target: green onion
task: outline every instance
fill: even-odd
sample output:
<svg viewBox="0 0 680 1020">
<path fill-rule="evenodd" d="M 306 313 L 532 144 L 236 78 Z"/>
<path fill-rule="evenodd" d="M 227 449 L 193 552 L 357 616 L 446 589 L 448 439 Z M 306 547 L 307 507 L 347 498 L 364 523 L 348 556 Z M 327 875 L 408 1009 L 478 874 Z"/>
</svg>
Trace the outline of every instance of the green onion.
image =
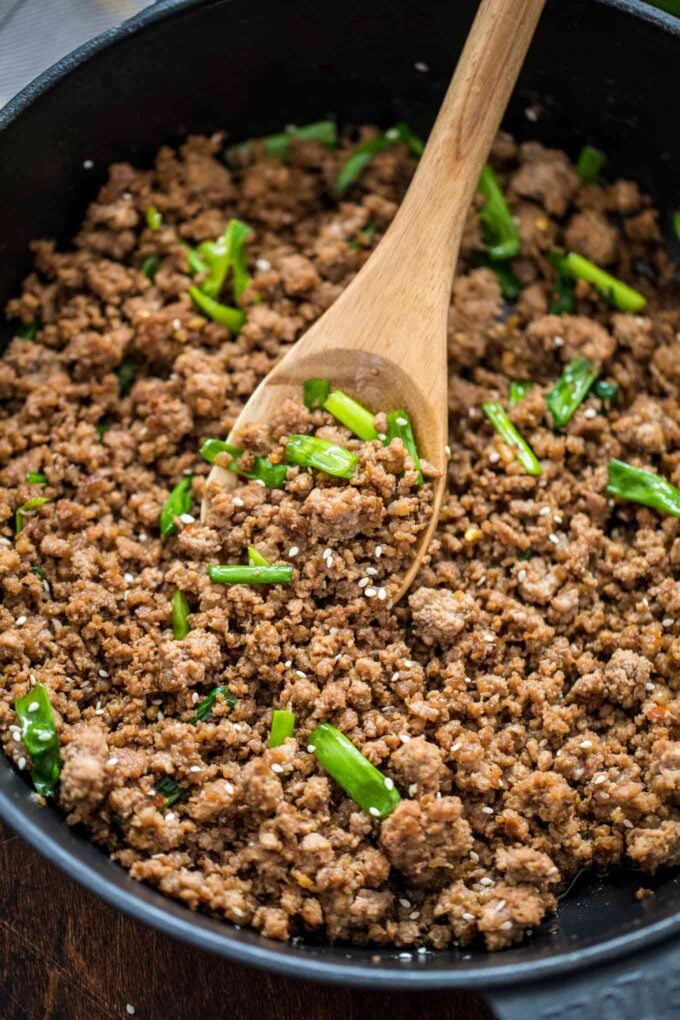
<svg viewBox="0 0 680 1020">
<path fill-rule="evenodd" d="M 352 478 L 355 472 L 359 457 L 344 448 L 316 436 L 300 435 L 291 435 L 288 440 L 286 447 L 286 456 L 289 462 L 308 468 L 315 468 L 335 477 Z"/>
<path fill-rule="evenodd" d="M 520 250 L 520 239 L 518 227 L 510 211 L 497 178 L 491 167 L 487 164 L 483 168 L 477 189 L 486 201 L 479 214 L 483 236 L 489 257 L 494 261 L 508 259 L 518 254 Z"/>
<path fill-rule="evenodd" d="M 282 488 L 287 476 L 287 467 L 283 464 L 275 464 L 264 458 L 255 456 L 252 471 L 239 466 L 238 460 L 244 452 L 241 448 L 227 442 L 211 438 L 205 438 L 202 444 L 200 452 L 204 459 L 209 463 L 215 463 L 218 455 L 222 453 L 227 453 L 234 459 L 227 465 L 226 469 L 249 479 L 260 479 L 268 488 Z"/>
<path fill-rule="evenodd" d="M 207 271 L 206 277 L 199 289 L 210 298 L 216 299 L 222 290 L 228 271 L 232 269 L 232 286 L 234 298 L 238 301 L 251 282 L 251 278 L 247 271 L 245 253 L 245 243 L 252 233 L 251 228 L 241 220 L 231 219 L 223 235 L 215 242 L 203 242 L 198 248 L 198 258 L 197 266 L 202 263 Z"/>
<path fill-rule="evenodd" d="M 267 136 L 263 139 L 265 155 L 284 159 L 289 157 L 291 141 L 311 141 L 318 142 L 328 149 L 337 146 L 337 127 L 334 121 L 325 120 L 298 127 L 289 125 L 284 131 Z"/>
<path fill-rule="evenodd" d="M 226 239 L 229 261 L 232 271 L 232 287 L 235 300 L 238 301 L 251 282 L 251 278 L 247 271 L 246 262 L 245 242 L 252 236 L 252 229 L 243 221 L 236 219 L 231 219 L 226 232 Z"/>
<path fill-rule="evenodd" d="M 164 811 L 181 799 L 187 796 L 187 791 L 182 787 L 171 776 L 164 776 L 155 784 L 155 792 L 159 795 L 165 798 L 160 810 Z"/>
<path fill-rule="evenodd" d="M 232 334 L 237 334 L 245 321 L 245 315 L 243 311 L 220 303 L 202 292 L 199 288 L 192 286 L 187 291 L 197 306 L 211 319 L 227 327 Z"/>
<path fill-rule="evenodd" d="M 349 242 L 349 248 L 354 249 L 362 249 L 367 246 L 374 234 L 376 229 L 374 224 L 368 223 L 363 229 L 359 231 L 354 239 Z"/>
<path fill-rule="evenodd" d="M 579 356 L 570 361 L 557 383 L 546 397 L 546 403 L 549 408 L 555 428 L 562 428 L 568 423 L 579 406 L 586 396 L 597 376 L 600 369 L 587 357 Z"/>
<path fill-rule="evenodd" d="M 220 685 L 211 690 L 207 697 L 197 705 L 194 722 L 206 722 L 211 718 L 213 709 L 218 697 L 222 698 L 229 708 L 234 708 L 238 702 L 238 698 L 232 693 L 226 685 Z"/>
<path fill-rule="evenodd" d="M 592 387 L 593 392 L 603 401 L 614 401 L 617 396 L 619 388 L 617 383 L 599 379 L 601 380 L 596 380 Z"/>
<path fill-rule="evenodd" d="M 103 440 L 103 437 L 110 427 L 110 424 L 106 420 L 102 419 L 95 425 L 100 440 Z"/>
<path fill-rule="evenodd" d="M 202 259 L 197 250 L 185 244 L 185 252 L 189 268 L 192 274 L 197 275 L 201 273 L 207 273 L 209 268 L 207 263 Z"/>
<path fill-rule="evenodd" d="M 404 410 L 397 410 L 387 413 L 387 429 L 385 445 L 389 444 L 394 438 L 400 438 L 407 452 L 411 458 L 417 474 L 417 483 L 420 487 L 424 482 L 420 464 L 420 460 L 415 441 L 409 414 Z"/>
<path fill-rule="evenodd" d="M 394 810 L 401 798 L 393 782 L 382 774 L 351 742 L 342 732 L 330 724 L 324 723 L 317 727 L 311 734 L 308 741 L 321 765 L 342 788 L 348 796 L 373 817 L 384 819 Z"/>
<path fill-rule="evenodd" d="M 31 484 L 37 484 L 44 485 L 48 484 L 47 478 L 43 473 L 39 472 L 28 472 L 26 476 L 26 481 Z"/>
<path fill-rule="evenodd" d="M 575 284 L 573 278 L 566 270 L 563 264 L 565 256 L 557 251 L 551 251 L 548 257 L 555 269 L 554 290 L 554 296 L 549 309 L 550 314 L 558 315 L 565 314 L 572 314 L 575 310 Z"/>
<path fill-rule="evenodd" d="M 127 395 L 130 391 L 134 382 L 136 370 L 136 366 L 134 361 L 130 356 L 126 356 L 123 360 L 118 371 L 118 383 L 119 395 L 121 398 Z"/>
<path fill-rule="evenodd" d="M 360 438 L 366 441 L 378 439 L 378 434 L 373 424 L 374 415 L 347 394 L 340 390 L 332 390 L 322 407 Z"/>
<path fill-rule="evenodd" d="M 608 482 L 606 490 L 608 494 L 626 500 L 638 503 L 676 517 L 680 517 L 680 489 L 662 477 L 616 459 L 610 459 L 608 466 Z"/>
<path fill-rule="evenodd" d="M 517 450 L 517 459 L 529 475 L 536 476 L 540 475 L 542 470 L 541 465 L 533 450 L 516 429 L 502 405 L 497 402 L 486 402 L 481 406 L 486 416 L 500 436 L 509 444 Z"/>
<path fill-rule="evenodd" d="M 31 761 L 33 786 L 40 795 L 48 797 L 54 794 L 60 771 L 59 741 L 53 712 L 48 691 L 44 685 L 36 684 L 22 697 L 15 701 L 15 710 L 21 726 L 22 740 Z"/>
<path fill-rule="evenodd" d="M 292 580 L 293 570 L 292 566 L 252 566 L 230 565 L 209 565 L 208 570 L 208 575 L 213 582 L 223 584 L 248 584 L 252 585 L 269 584 L 290 584 Z"/>
<path fill-rule="evenodd" d="M 485 265 L 493 271 L 496 276 L 500 286 L 503 298 L 507 301 L 513 301 L 520 295 L 522 288 L 521 283 L 508 264 L 501 262 L 494 262 L 490 259 L 480 259 L 480 264 Z"/>
<path fill-rule="evenodd" d="M 24 522 L 24 515 L 50 502 L 49 497 L 34 497 L 23 504 L 15 511 L 15 529 L 17 536 L 23 530 Z"/>
<path fill-rule="evenodd" d="M 188 602 L 185 595 L 182 591 L 178 590 L 173 594 L 171 603 L 172 609 L 172 622 L 173 638 L 176 640 L 182 640 L 188 633 L 190 629 L 188 618 L 191 612 Z"/>
<path fill-rule="evenodd" d="M 163 217 L 156 207 L 151 206 L 146 209 L 146 222 L 151 230 L 159 230 L 163 222 Z"/>
<path fill-rule="evenodd" d="M 226 278 L 229 266 L 229 254 L 226 239 L 226 232 L 216 241 L 206 241 L 201 243 L 196 251 L 206 267 L 206 276 L 199 289 L 210 298 L 216 299 L 220 294 Z"/>
<path fill-rule="evenodd" d="M 175 486 L 163 505 L 160 516 L 160 529 L 161 539 L 164 540 L 178 532 L 174 519 L 189 511 L 192 504 L 192 476 L 186 476 Z"/>
<path fill-rule="evenodd" d="M 406 144 L 414 155 L 419 157 L 422 153 L 424 147 L 423 143 L 404 122 L 400 122 L 380 135 L 361 144 L 348 159 L 341 169 L 332 189 L 336 195 L 342 195 L 359 177 L 365 168 L 377 154 L 400 142 Z"/>
<path fill-rule="evenodd" d="M 42 580 L 46 580 L 46 575 L 45 571 L 43 567 L 38 565 L 31 567 L 31 572 Z"/>
<path fill-rule="evenodd" d="M 330 394 L 331 384 L 328 379 L 314 378 L 304 381 L 304 404 L 310 410 L 317 408 L 322 407 Z"/>
<path fill-rule="evenodd" d="M 607 161 L 606 155 L 600 150 L 589 145 L 585 145 L 582 149 L 579 155 L 576 166 L 577 172 L 581 180 L 585 184 L 590 184 L 596 182 L 601 172 Z"/>
<path fill-rule="evenodd" d="M 295 713 L 291 711 L 278 709 L 273 711 L 269 740 L 268 746 L 272 749 L 283 744 L 285 740 L 293 735 L 295 722 Z"/>
<path fill-rule="evenodd" d="M 509 391 L 508 402 L 511 407 L 522 401 L 531 391 L 534 385 L 532 381 L 516 380 L 511 380 L 509 387 Z"/>
<path fill-rule="evenodd" d="M 152 255 L 144 259 L 141 267 L 141 271 L 143 275 L 153 282 L 160 263 L 158 256 Z"/>
<path fill-rule="evenodd" d="M 575 278 L 585 280 L 593 285 L 611 305 L 624 312 L 638 312 L 644 309 L 647 303 L 646 298 L 640 293 L 614 277 L 579 254 L 571 252 L 564 257 L 562 264 L 565 271 Z"/>
<path fill-rule="evenodd" d="M 27 324 L 23 324 L 18 327 L 15 332 L 17 338 L 29 340 L 34 340 L 37 334 L 40 325 L 36 322 Z"/>
<path fill-rule="evenodd" d="M 672 215 L 672 218 L 674 230 L 677 238 L 680 239 L 680 210 L 675 210 Z"/>
<path fill-rule="evenodd" d="M 248 566 L 263 567 L 271 566 L 270 562 L 253 546 L 248 546 Z"/>
</svg>

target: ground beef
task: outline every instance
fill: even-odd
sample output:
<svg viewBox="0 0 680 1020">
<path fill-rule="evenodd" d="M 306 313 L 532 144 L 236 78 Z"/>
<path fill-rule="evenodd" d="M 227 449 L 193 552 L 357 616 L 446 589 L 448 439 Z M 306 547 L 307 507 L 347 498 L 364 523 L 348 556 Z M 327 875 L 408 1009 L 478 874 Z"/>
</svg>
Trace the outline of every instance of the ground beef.
<svg viewBox="0 0 680 1020">
<path fill-rule="evenodd" d="M 478 265 L 482 244 L 476 212 L 469 217 L 449 314 L 450 463 L 441 521 L 409 598 L 392 605 L 395 583 L 412 556 L 430 509 L 432 477 L 422 487 L 402 444 L 361 443 L 325 413 L 286 403 L 273 427 L 249 426 L 240 438 L 247 454 L 280 461 L 290 432 L 315 433 L 354 450 L 360 463 L 351 482 L 294 467 L 278 491 L 241 478 L 229 489 L 205 481 L 210 467 L 197 454 L 203 436 L 226 436 L 252 389 L 360 269 L 393 217 L 416 164 L 402 144 L 380 154 L 338 203 L 330 186 L 357 139 L 355 132 L 335 150 L 293 141 L 287 163 L 266 156 L 257 142 L 229 169 L 219 136 L 161 150 L 153 170 L 114 165 L 71 248 L 35 243 L 35 269 L 7 310 L 12 319 L 40 325 L 34 341 L 14 337 L 0 362 L 0 729 L 4 750 L 20 770 L 30 767 L 12 703 L 36 682 L 48 687 L 62 748 L 58 805 L 133 875 L 185 903 L 279 939 L 302 935 L 406 946 L 444 946 L 483 937 L 492 950 L 519 940 L 556 907 L 556 895 L 579 869 L 630 862 L 648 871 L 680 864 L 680 584 L 680 520 L 606 496 L 606 462 L 612 456 L 651 468 L 680 485 L 680 304 L 651 203 L 633 181 L 583 186 L 566 154 L 500 135 L 492 156 L 519 226 L 523 252 L 511 263 L 522 290 L 513 306 L 504 302 L 495 273 Z M 236 337 L 191 305 L 185 245 L 217 238 L 233 215 L 250 223 L 245 325 Z M 383 822 L 362 811 L 320 768 L 307 738 L 321 721 L 337 725 L 400 790 L 403 800 Z M 574 314 L 551 315 L 554 270 L 547 254 L 565 246 L 580 251 L 645 293 L 649 305 L 642 316 L 615 312 L 586 284 L 577 284 Z M 554 432 L 543 399 L 568 361 L 581 353 L 620 388 L 615 403 L 588 395 L 564 431 Z M 528 476 L 482 416 L 481 402 L 506 398 L 510 379 L 531 379 L 535 388 L 510 414 L 543 463 L 539 478 Z M 249 544 L 274 563 L 293 565 L 291 586 L 223 586 L 209 581 L 208 563 L 244 563 Z M 181 477 L 192 475 L 192 507 L 165 543 L 157 530 L 161 506 Z M 273 708 L 296 712 L 295 735 L 278 748 L 267 747 Z M 182 641 L 171 638 L 171 596 L 178 589 L 189 600 L 191 630 Z M 39 495 L 49 501 L 25 513 L 23 530 L 15 535 L 14 512 Z M 134 366 L 130 388 L 118 388 L 121 364 Z M 163 214 L 159 230 L 145 225 L 150 204 Z M 140 270 L 151 255 L 159 261 L 153 281 Z M 197 707 L 218 687 L 212 708 L 197 718 Z M 27 482 L 28 472 L 44 472 L 46 486 Z"/>
</svg>

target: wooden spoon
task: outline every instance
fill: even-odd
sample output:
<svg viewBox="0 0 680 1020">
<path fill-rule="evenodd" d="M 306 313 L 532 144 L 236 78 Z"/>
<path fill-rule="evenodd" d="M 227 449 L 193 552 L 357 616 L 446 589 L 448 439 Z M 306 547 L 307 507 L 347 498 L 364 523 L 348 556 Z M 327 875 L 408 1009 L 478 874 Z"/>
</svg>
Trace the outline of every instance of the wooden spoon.
<svg viewBox="0 0 680 1020">
<path fill-rule="evenodd" d="M 251 396 L 234 425 L 230 439 L 245 422 L 272 420 L 289 396 L 301 401 L 304 380 L 324 377 L 374 411 L 405 407 L 410 415 L 419 452 L 442 473 L 436 483 L 433 514 L 397 596 L 401 597 L 413 581 L 436 527 L 446 483 L 447 452 L 447 321 L 452 281 L 466 215 L 480 175 L 546 0 L 482 0 L 449 88 L 406 196 L 382 241 L 347 288 L 263 380 Z M 214 466 L 207 480 L 231 488 L 235 483 L 233 472 Z"/>
</svg>

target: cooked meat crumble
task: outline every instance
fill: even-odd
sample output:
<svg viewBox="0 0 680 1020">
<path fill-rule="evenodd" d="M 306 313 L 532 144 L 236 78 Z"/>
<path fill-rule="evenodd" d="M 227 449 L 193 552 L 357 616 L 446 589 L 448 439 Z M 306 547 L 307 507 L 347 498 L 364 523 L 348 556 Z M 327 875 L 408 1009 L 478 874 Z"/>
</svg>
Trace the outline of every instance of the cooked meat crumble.
<svg viewBox="0 0 680 1020">
<path fill-rule="evenodd" d="M 633 181 L 583 185 L 564 153 L 499 136 L 492 159 L 519 227 L 523 251 L 511 261 L 521 291 L 512 306 L 503 301 L 496 273 L 486 267 L 476 207 L 470 211 L 449 317 L 450 457 L 447 497 L 429 556 L 407 598 L 393 606 L 389 596 L 428 516 L 432 484 L 418 488 L 413 464 L 400 442 L 363 444 L 325 413 L 287 404 L 272 433 L 253 426 L 241 438 L 248 455 L 280 459 L 287 434 L 313 432 L 357 452 L 361 466 L 352 481 L 294 468 L 280 491 L 241 478 L 229 491 L 205 485 L 209 466 L 198 454 L 203 436 L 225 437 L 259 379 L 349 283 L 387 228 L 416 164 L 405 143 L 378 153 L 342 201 L 332 197 L 332 184 L 354 144 L 348 135 L 337 149 L 291 141 L 289 161 L 268 157 L 254 144 L 234 170 L 223 164 L 220 139 L 190 138 L 178 152 L 162 149 L 152 171 L 114 164 L 70 251 L 43 240 L 34 244 L 35 267 L 7 314 L 39 328 L 35 340 L 13 338 L 0 363 L 0 663 L 0 722 L 4 751 L 21 770 L 30 766 L 13 704 L 37 683 L 48 689 L 60 742 L 59 806 L 136 877 L 189 904 L 279 940 L 314 931 L 329 939 L 441 947 L 482 936 L 491 950 L 516 942 L 556 906 L 556 895 L 577 870 L 629 861 L 647 871 L 680 864 L 680 519 L 607 495 L 607 463 L 612 456 L 680 482 L 680 308 L 672 264 L 662 247 L 655 210 Z M 251 225 L 247 262 L 254 278 L 242 297 L 247 319 L 237 335 L 201 314 L 190 298 L 186 246 L 217 238 L 234 215 Z M 340 729 L 402 794 L 385 821 L 364 812 L 321 768 L 308 736 L 323 721 Z M 583 280 L 576 282 L 573 314 L 549 314 L 556 272 L 548 254 L 557 247 L 583 254 L 646 294 L 644 314 L 616 312 Z M 590 391 L 563 430 L 555 431 L 544 398 L 576 355 L 586 355 L 619 390 L 614 402 Z M 484 401 L 506 401 L 512 378 L 535 383 L 508 414 L 541 463 L 542 474 L 530 476 L 481 412 Z M 216 585 L 206 573 L 209 563 L 244 563 L 249 544 L 273 563 L 293 565 L 292 585 Z M 158 517 L 171 489 L 191 474 L 192 509 L 176 518 L 177 534 L 161 542 Z M 275 708 L 296 712 L 295 735 L 276 748 L 267 746 Z M 173 640 L 170 599 L 177 589 L 189 600 L 189 633 Z M 197 707 L 219 685 L 223 690 L 197 722 Z M 152 228 L 144 217 L 151 206 L 163 219 Z M 209 496 L 207 519 L 198 520 L 202 494 Z M 141 267 L 155 256 L 153 280 Z"/>
</svg>

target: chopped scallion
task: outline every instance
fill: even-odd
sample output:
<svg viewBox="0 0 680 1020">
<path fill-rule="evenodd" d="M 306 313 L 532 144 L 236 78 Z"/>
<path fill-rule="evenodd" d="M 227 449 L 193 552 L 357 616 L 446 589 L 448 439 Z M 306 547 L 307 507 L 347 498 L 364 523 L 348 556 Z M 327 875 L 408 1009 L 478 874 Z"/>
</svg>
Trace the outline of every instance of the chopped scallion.
<svg viewBox="0 0 680 1020">
<path fill-rule="evenodd" d="M 146 220 L 148 225 L 151 230 L 158 230 L 162 226 L 163 220 L 163 216 L 155 206 L 149 206 L 146 211 Z"/>
<path fill-rule="evenodd" d="M 37 322 L 26 324 L 22 324 L 16 329 L 15 334 L 19 339 L 34 340 L 36 337 L 39 326 Z"/>
<path fill-rule="evenodd" d="M 238 334 L 245 320 L 245 313 L 240 309 L 225 305 L 204 294 L 199 288 L 193 286 L 188 289 L 189 295 L 202 312 L 214 321 L 226 326 L 233 335 Z"/>
<path fill-rule="evenodd" d="M 249 566 L 253 566 L 266 567 L 271 566 L 270 562 L 253 546 L 248 546 L 248 562 Z"/>
<path fill-rule="evenodd" d="M 526 441 L 520 434 L 510 419 L 506 411 L 499 402 L 485 402 L 482 406 L 486 416 L 500 436 L 517 451 L 516 455 L 517 459 L 529 475 L 536 476 L 540 475 L 542 470 L 541 465 L 534 452 Z"/>
<path fill-rule="evenodd" d="M 483 167 L 478 186 L 478 190 L 486 202 L 479 213 L 484 241 L 489 257 L 493 260 L 507 260 L 520 252 L 520 239 L 518 227 L 510 211 L 499 182 L 492 168 L 488 164 Z"/>
<path fill-rule="evenodd" d="M 317 142 L 327 148 L 334 148 L 337 144 L 337 127 L 334 121 L 327 120 L 312 123 L 301 126 L 289 126 L 284 131 L 267 136 L 263 139 L 265 155 L 278 158 L 285 159 L 290 155 L 290 141 L 310 141 Z"/>
<path fill-rule="evenodd" d="M 590 184 L 596 182 L 607 161 L 606 155 L 600 150 L 589 145 L 585 145 L 582 149 L 579 155 L 576 166 L 577 172 L 581 180 L 585 184 Z"/>
<path fill-rule="evenodd" d="M 265 458 L 259 457 L 254 458 L 252 469 L 246 469 L 240 465 L 239 460 L 243 453 L 242 449 L 230 443 L 212 438 L 207 438 L 203 441 L 200 453 L 208 463 L 215 463 L 219 454 L 228 453 L 232 458 L 226 469 L 247 478 L 261 480 L 268 488 L 280 488 L 284 485 L 287 475 L 287 467 L 283 464 L 275 464 Z"/>
<path fill-rule="evenodd" d="M 232 287 L 235 300 L 239 301 L 244 292 L 250 284 L 251 278 L 247 271 L 245 243 L 252 234 L 251 228 L 241 220 L 231 219 L 226 232 L 226 242 L 229 262 L 232 272 Z"/>
<path fill-rule="evenodd" d="M 367 247 L 371 239 L 375 233 L 375 225 L 372 223 L 367 223 L 363 229 L 359 231 L 353 240 L 349 242 L 349 248 L 357 250 Z"/>
<path fill-rule="evenodd" d="M 225 452 L 235 459 L 241 456 L 243 452 L 242 448 L 236 446 L 227 442 L 213 438 L 207 438 L 203 440 L 200 451 L 202 457 L 209 463 L 215 463 L 218 455 Z"/>
<path fill-rule="evenodd" d="M 324 409 L 331 414 L 357 436 L 364 441 L 370 441 L 378 438 L 378 434 L 373 424 L 374 414 L 341 390 L 333 390 L 323 404 Z"/>
<path fill-rule="evenodd" d="M 24 515 L 52 501 L 47 497 L 34 497 L 23 504 L 15 511 L 15 529 L 17 536 L 23 530 L 24 522 Z"/>
<path fill-rule="evenodd" d="M 127 395 L 130 391 L 134 383 L 136 371 L 136 366 L 134 361 L 130 356 L 126 356 L 123 360 L 118 371 L 118 375 L 119 385 L 118 383 L 119 395 L 121 398 Z"/>
<path fill-rule="evenodd" d="M 208 575 L 213 582 L 221 584 L 242 584 L 251 585 L 274 584 L 290 584 L 292 580 L 293 570 L 292 566 L 259 566 L 219 565 L 213 564 L 208 567 Z"/>
<path fill-rule="evenodd" d="M 203 273 L 207 273 L 209 268 L 207 263 L 201 256 L 197 250 L 185 244 L 185 252 L 189 269 L 194 276 Z"/>
<path fill-rule="evenodd" d="M 187 791 L 182 787 L 171 776 L 164 776 L 155 784 L 155 791 L 158 795 L 163 797 L 164 801 L 160 808 L 163 812 L 181 799 L 187 796 Z"/>
<path fill-rule="evenodd" d="M 409 415 L 404 409 L 387 413 L 387 428 L 385 445 L 389 445 L 394 438 L 399 438 L 413 462 L 417 475 L 417 483 L 420 487 L 423 483 L 423 477 L 420 465 L 420 460 Z"/>
<path fill-rule="evenodd" d="M 219 696 L 229 708 L 234 708 L 238 702 L 238 698 L 232 693 L 226 685 L 220 685 L 211 690 L 205 699 L 197 705 L 194 722 L 206 722 L 211 718 L 214 706 Z"/>
<path fill-rule="evenodd" d="M 569 252 L 562 261 L 562 266 L 565 271 L 575 278 L 590 282 L 609 303 L 620 310 L 626 312 L 640 312 L 646 307 L 647 302 L 645 297 L 637 291 L 630 287 L 584 257 L 574 252 Z"/>
<path fill-rule="evenodd" d="M 602 379 L 597 379 L 592 387 L 593 392 L 603 401 L 614 401 L 617 396 L 619 388 L 617 383 L 611 381 L 607 381 Z"/>
<path fill-rule="evenodd" d="M 508 403 L 511 407 L 522 401 L 531 391 L 534 385 L 532 381 L 518 380 L 511 380 L 509 387 Z"/>
<path fill-rule="evenodd" d="M 565 256 L 557 251 L 551 251 L 548 256 L 555 269 L 555 275 L 553 287 L 554 295 L 549 310 L 550 314 L 558 315 L 565 314 L 572 314 L 575 310 L 575 285 L 573 277 L 567 272 L 563 265 Z"/>
<path fill-rule="evenodd" d="M 178 590 L 173 594 L 171 603 L 172 609 L 172 624 L 173 636 L 175 640 L 182 640 L 188 633 L 190 629 L 188 618 L 191 612 L 186 596 L 182 591 Z"/>
<path fill-rule="evenodd" d="M 568 423 L 579 406 L 586 396 L 591 386 L 597 377 L 599 369 L 591 360 L 583 356 L 579 356 L 570 361 L 559 380 L 546 397 L 546 403 L 549 408 L 555 428 L 562 428 Z"/>
<path fill-rule="evenodd" d="M 47 477 L 43 473 L 39 472 L 28 472 L 26 476 L 26 481 L 30 484 L 35 484 L 46 485 L 48 482 Z"/>
<path fill-rule="evenodd" d="M 144 259 L 141 267 L 141 271 L 143 275 L 153 282 L 160 263 L 158 256 L 152 255 Z"/>
<path fill-rule="evenodd" d="M 304 402 L 306 407 L 310 410 L 321 407 L 327 399 L 330 393 L 331 387 L 330 380 L 318 378 L 309 379 L 304 382 Z"/>
<path fill-rule="evenodd" d="M 308 742 L 320 764 L 342 788 L 348 796 L 373 817 L 384 819 L 390 814 L 402 799 L 392 780 L 385 776 L 368 760 L 340 730 L 324 722 L 311 733 Z"/>
<path fill-rule="evenodd" d="M 175 486 L 163 505 L 160 516 L 160 529 L 161 539 L 164 540 L 178 532 L 174 519 L 190 511 L 192 503 L 192 476 L 186 476 Z"/>
<path fill-rule="evenodd" d="M 283 744 L 285 740 L 293 735 L 295 723 L 295 715 L 293 711 L 276 709 L 273 712 L 268 746 L 273 749 Z"/>
<path fill-rule="evenodd" d="M 22 740 L 31 762 L 31 776 L 34 788 L 43 797 L 53 796 L 61 769 L 59 751 L 59 742 L 54 715 L 47 689 L 43 684 L 35 684 L 25 695 L 15 701 L 15 709 L 21 728 Z"/>
<path fill-rule="evenodd" d="M 419 157 L 422 153 L 424 147 L 423 143 L 404 122 L 400 122 L 383 133 L 359 145 L 342 167 L 332 189 L 336 195 L 342 195 L 359 177 L 365 168 L 378 153 L 384 151 L 399 142 L 406 144 L 412 153 Z"/>
<path fill-rule="evenodd" d="M 680 489 L 660 476 L 616 459 L 610 459 L 608 466 L 608 476 L 607 493 L 618 498 L 638 503 L 676 517 L 680 517 Z"/>
<path fill-rule="evenodd" d="M 675 210 L 672 215 L 672 218 L 674 230 L 677 238 L 680 240 L 680 210 Z"/>
<path fill-rule="evenodd" d="M 315 468 L 336 477 L 353 478 L 359 458 L 354 453 L 333 443 L 315 436 L 301 435 L 291 435 L 288 440 L 286 447 L 286 457 L 289 462 L 308 468 Z"/>
</svg>

